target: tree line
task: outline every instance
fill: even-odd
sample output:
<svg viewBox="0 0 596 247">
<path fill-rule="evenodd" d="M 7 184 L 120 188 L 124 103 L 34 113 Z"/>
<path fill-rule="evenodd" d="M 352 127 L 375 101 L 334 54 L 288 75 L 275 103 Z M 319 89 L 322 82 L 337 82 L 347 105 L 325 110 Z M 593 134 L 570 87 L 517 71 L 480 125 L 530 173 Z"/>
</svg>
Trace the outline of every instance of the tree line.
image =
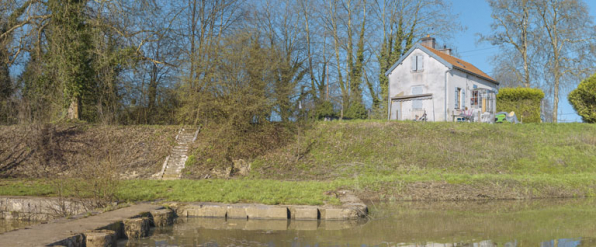
<svg viewBox="0 0 596 247">
<path fill-rule="evenodd" d="M 0 123 L 55 122 L 72 119 L 104 124 L 196 124 L 208 121 L 227 124 L 241 130 L 257 123 L 277 121 L 284 122 L 328 117 L 359 118 L 385 116 L 388 87 L 385 71 L 422 37 L 430 35 L 448 43 L 463 29 L 450 3 L 443 0 L 188 0 L 165 1 L 146 0 L 7 0 L 0 2 Z M 496 78 L 510 84 L 545 87 L 552 91 L 555 121 L 560 88 L 574 75 L 588 72 L 592 69 L 585 58 L 594 50 L 592 39 L 584 29 L 594 30 L 584 2 L 569 0 L 490 0 L 495 22 L 493 33 L 482 38 L 502 48 L 502 55 L 494 61 L 515 61 L 515 64 L 497 63 Z M 582 64 L 581 70 L 568 71 L 578 62 Z M 551 51 L 545 44 L 545 39 L 553 43 Z M 540 62 L 548 61 L 549 71 Z M 576 49 L 587 44 L 590 49 Z"/>
<path fill-rule="evenodd" d="M 492 32 L 481 36 L 481 40 L 500 47 L 500 52 L 493 58 L 494 72 L 494 77 L 505 86 L 513 87 L 540 88 L 546 93 L 546 103 L 543 107 L 543 113 L 549 121 L 558 122 L 559 104 L 560 98 L 578 85 L 580 81 L 596 72 L 596 28 L 593 22 L 594 17 L 590 15 L 588 6 L 584 1 L 578 0 L 488 0 L 492 13 L 493 22 L 491 26 Z"/>
</svg>

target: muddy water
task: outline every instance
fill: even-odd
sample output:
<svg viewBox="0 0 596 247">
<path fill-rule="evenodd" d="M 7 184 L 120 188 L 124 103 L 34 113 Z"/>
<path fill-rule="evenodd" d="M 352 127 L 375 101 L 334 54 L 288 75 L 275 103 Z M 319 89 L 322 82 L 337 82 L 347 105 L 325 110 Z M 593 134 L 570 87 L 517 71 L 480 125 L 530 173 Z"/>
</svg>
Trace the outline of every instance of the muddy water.
<svg viewBox="0 0 596 247">
<path fill-rule="evenodd" d="M 370 203 L 371 214 L 368 220 L 357 222 L 332 222 L 258 221 L 212 219 L 193 218 L 179 219 L 174 226 L 160 229 L 153 229 L 151 236 L 140 240 L 119 242 L 119 246 L 482 246 L 536 246 L 547 247 L 596 246 L 596 200 L 535 200 L 531 201 L 465 202 L 435 203 Z"/>
</svg>

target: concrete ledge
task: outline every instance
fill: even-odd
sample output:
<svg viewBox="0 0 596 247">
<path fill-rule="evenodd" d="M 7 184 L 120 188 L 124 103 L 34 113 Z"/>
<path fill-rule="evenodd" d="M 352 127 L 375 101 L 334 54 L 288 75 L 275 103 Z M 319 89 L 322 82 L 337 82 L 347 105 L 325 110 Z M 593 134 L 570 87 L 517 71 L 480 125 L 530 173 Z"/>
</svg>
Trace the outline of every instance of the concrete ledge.
<svg viewBox="0 0 596 247">
<path fill-rule="evenodd" d="M 345 220 L 356 219 L 360 217 L 365 217 L 368 213 L 368 208 L 361 200 L 349 191 L 338 191 L 338 196 L 343 205 L 339 206 L 328 205 L 322 206 L 282 205 L 244 204 L 197 203 L 182 205 L 175 203 L 171 206 L 175 211 L 178 216 L 187 217 L 208 217 L 219 218 L 242 219 L 274 219 L 279 220 L 283 219 L 304 220 Z"/>
<path fill-rule="evenodd" d="M 290 213 L 288 208 L 283 206 L 276 206 L 256 205 L 252 205 L 247 207 L 246 208 L 246 212 L 248 219 L 286 219 L 290 218 Z"/>
<path fill-rule="evenodd" d="M 87 212 L 84 201 L 76 200 L 78 201 L 59 198 L 31 197 L 0 197 L 0 218 L 11 219 L 41 221 L 49 220 L 70 215 L 81 214 Z"/>
<path fill-rule="evenodd" d="M 5 246 L 77 246 L 85 246 L 85 241 L 84 234 L 90 231 L 99 229 L 112 230 L 118 235 L 122 228 L 122 224 L 123 220 L 140 215 L 150 211 L 159 209 L 163 207 L 157 205 L 143 204 L 139 204 L 87 217 L 75 219 L 62 218 L 48 222 L 47 224 L 42 224 L 31 226 L 27 228 L 0 234 L 0 245 Z"/>
<path fill-rule="evenodd" d="M 226 209 L 227 211 L 227 218 L 236 219 L 247 219 L 248 217 L 246 210 L 247 205 L 228 205 Z"/>
<path fill-rule="evenodd" d="M 352 208 L 325 208 L 320 210 L 321 214 L 321 219 L 324 220 L 346 220 L 357 219 L 360 217 L 356 209 Z"/>
<path fill-rule="evenodd" d="M 289 207 L 291 218 L 291 219 L 296 220 L 316 220 L 321 219 L 319 208 L 314 206 L 291 206 Z"/>
<path fill-rule="evenodd" d="M 178 215 L 189 217 L 208 217 L 225 218 L 227 213 L 227 205 L 221 204 L 190 204 L 182 207 L 180 212 Z"/>
</svg>

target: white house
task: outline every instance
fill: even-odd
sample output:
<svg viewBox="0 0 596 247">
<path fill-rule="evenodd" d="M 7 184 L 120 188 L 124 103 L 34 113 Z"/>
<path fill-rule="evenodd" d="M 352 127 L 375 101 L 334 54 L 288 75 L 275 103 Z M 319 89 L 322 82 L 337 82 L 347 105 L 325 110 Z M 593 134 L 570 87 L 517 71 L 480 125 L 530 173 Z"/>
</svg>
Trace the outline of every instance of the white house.
<svg viewBox="0 0 596 247">
<path fill-rule="evenodd" d="M 390 68 L 386 73 L 389 82 L 388 99 L 388 120 L 411 120 L 426 113 L 428 121 L 452 121 L 457 120 L 466 106 L 472 112 L 474 121 L 493 118 L 496 108 L 496 95 L 499 83 L 473 65 L 450 55 L 452 49 L 435 49 L 435 39 L 431 37 L 424 37 L 420 43 L 415 45 Z"/>
</svg>

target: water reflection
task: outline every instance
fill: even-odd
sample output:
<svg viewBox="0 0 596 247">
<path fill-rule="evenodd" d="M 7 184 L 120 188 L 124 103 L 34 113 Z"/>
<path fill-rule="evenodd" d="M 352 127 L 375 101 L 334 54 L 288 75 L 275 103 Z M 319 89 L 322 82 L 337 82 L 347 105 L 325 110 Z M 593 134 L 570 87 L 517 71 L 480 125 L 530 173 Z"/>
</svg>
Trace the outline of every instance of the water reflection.
<svg viewBox="0 0 596 247">
<path fill-rule="evenodd" d="M 535 201 L 470 202 L 370 204 L 371 215 L 367 222 L 291 221 L 256 221 L 191 218 L 179 218 L 174 226 L 154 230 L 151 236 L 140 240 L 119 242 L 119 246 L 355 246 L 427 246 L 438 247 L 459 246 L 482 247 L 505 246 L 509 247 L 538 246 L 545 247 L 596 246 L 596 203 L 592 200 L 543 200 Z"/>
</svg>

